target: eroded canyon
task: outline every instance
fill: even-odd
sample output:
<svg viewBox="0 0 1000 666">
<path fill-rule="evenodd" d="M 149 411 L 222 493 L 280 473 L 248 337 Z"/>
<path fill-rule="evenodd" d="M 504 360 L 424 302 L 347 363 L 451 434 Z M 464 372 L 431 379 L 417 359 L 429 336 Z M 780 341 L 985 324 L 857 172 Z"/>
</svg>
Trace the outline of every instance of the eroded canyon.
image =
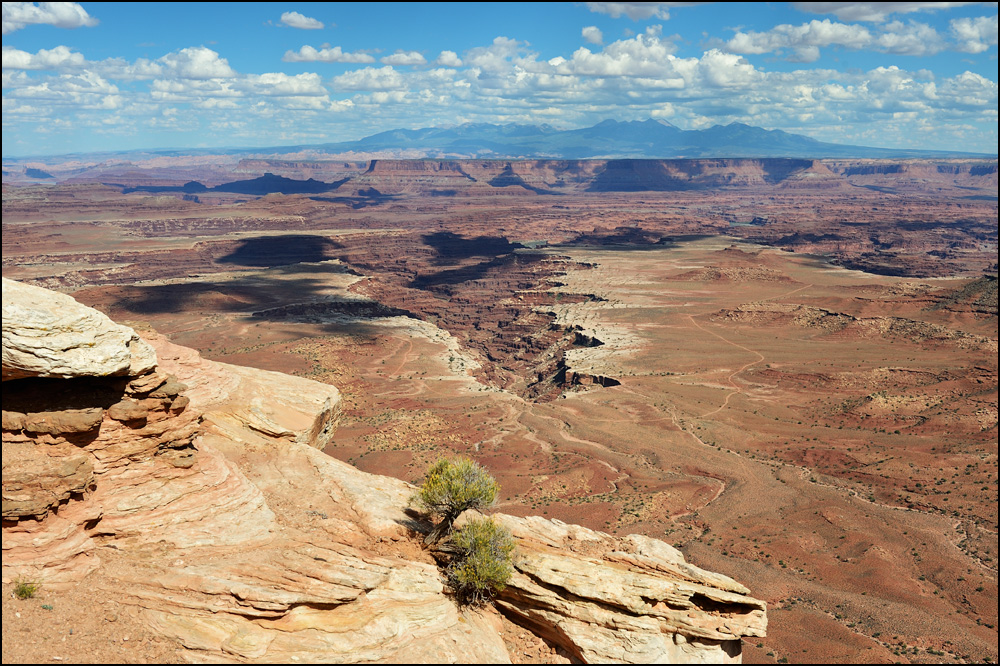
<svg viewBox="0 0 1000 666">
<path fill-rule="evenodd" d="M 72 165 L 49 185 L 4 182 L 3 276 L 63 291 L 121 321 L 147 327 L 214 360 L 285 372 L 337 385 L 343 396 L 340 428 L 325 452 L 365 470 L 417 482 L 428 464 L 442 454 L 469 454 L 491 469 L 505 491 L 500 510 L 515 516 L 543 515 L 615 535 L 640 533 L 676 544 L 693 564 L 734 577 L 768 603 L 769 636 L 744 644 L 744 661 L 997 661 L 997 162 L 862 162 L 794 160 L 636 160 L 569 162 L 259 160 L 190 164 Z"/>
</svg>

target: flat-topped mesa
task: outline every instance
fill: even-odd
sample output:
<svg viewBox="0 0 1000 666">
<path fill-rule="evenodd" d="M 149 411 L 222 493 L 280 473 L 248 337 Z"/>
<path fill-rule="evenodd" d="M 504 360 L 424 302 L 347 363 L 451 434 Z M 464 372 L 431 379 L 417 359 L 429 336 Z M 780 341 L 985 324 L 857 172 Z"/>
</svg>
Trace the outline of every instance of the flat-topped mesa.
<svg viewBox="0 0 1000 666">
<path fill-rule="evenodd" d="M 673 191 L 749 187 L 846 187 L 845 179 L 831 171 L 818 160 L 771 158 L 752 159 L 733 158 L 726 159 L 494 160 L 474 159 L 452 160 L 372 160 L 364 173 L 351 179 L 353 186 L 370 186 L 385 194 L 401 192 L 468 194 L 559 194 L 573 192 Z"/>
<path fill-rule="evenodd" d="M 470 180 L 475 180 L 462 169 L 462 162 L 451 160 L 419 160 L 391 159 L 372 159 L 369 164 L 365 174 L 386 174 L 431 173 L 447 177 L 458 177 Z"/>
<path fill-rule="evenodd" d="M 107 374 L 87 375 L 88 362 L 56 358 L 66 378 L 27 376 L 3 382 L 3 580 L 26 576 L 54 590 L 86 578 L 97 594 L 138 609 L 151 631 L 175 641 L 191 661 L 509 663 L 496 612 L 458 607 L 440 570 L 421 548 L 423 526 L 414 522 L 406 507 L 416 488 L 401 480 L 364 473 L 321 452 L 336 431 L 340 397 L 335 387 L 299 377 L 212 362 L 149 331 L 143 374 L 132 374 L 132 360 Z M 635 535 L 621 538 L 539 517 L 521 518 L 497 514 L 518 540 L 514 578 L 496 602 L 500 612 L 576 660 L 615 663 L 738 663 L 742 636 L 764 636 L 766 606 L 735 580 L 688 565 L 679 551 L 657 540 Z M 4 342 L 20 327 L 8 312 L 36 321 L 56 315 L 48 310 L 86 309 L 65 296 L 4 281 Z M 81 338 L 108 328 L 109 320 L 81 311 Z M 115 567 L 101 567 L 100 546 L 115 548 Z M 118 355 L 137 348 L 134 332 L 120 337 Z"/>
<path fill-rule="evenodd" d="M 363 172 L 366 166 L 364 162 L 356 162 L 340 160 L 291 160 L 283 159 L 243 158 L 232 171 L 238 174 L 262 175 L 268 172 L 274 173 L 288 178 L 295 178 L 305 180 L 309 178 L 328 181 L 341 179 L 346 176 L 354 176 Z"/>
<path fill-rule="evenodd" d="M 435 196 L 450 196 L 472 194 L 489 194 L 492 189 L 485 181 L 478 180 L 466 171 L 464 162 L 452 160 L 427 160 L 372 159 L 364 172 L 351 178 L 346 187 L 346 191 L 354 191 L 363 196 L 371 196 L 370 192 L 374 191 L 383 196 L 388 195 L 413 194 Z"/>
<path fill-rule="evenodd" d="M 675 159 L 632 158 L 596 159 L 391 159 L 372 159 L 368 161 L 301 161 L 262 158 L 241 161 L 237 173 L 275 174 L 301 182 L 259 191 L 312 192 L 319 188 L 371 200 L 407 195 L 434 196 L 523 196 L 652 191 L 700 191 L 726 189 L 830 191 L 858 186 L 921 188 L 932 182 L 946 188 L 997 188 L 997 167 L 995 161 L 981 160 L 953 161 L 898 161 L 736 157 Z M 234 182 L 214 189 L 245 188 L 247 183 Z M 326 184 L 308 183 L 308 179 L 323 180 Z"/>
<path fill-rule="evenodd" d="M 867 160 L 861 161 L 832 160 L 828 163 L 833 172 L 849 177 L 854 176 L 893 176 L 909 178 L 922 178 L 946 176 L 953 176 L 965 179 L 986 178 L 985 186 L 991 182 L 995 187 L 998 170 L 996 164 L 988 164 L 965 162 L 955 162 L 941 163 L 914 161 L 907 162 Z"/>
<path fill-rule="evenodd" d="M 760 186 L 774 186 L 807 172 L 833 180 L 837 180 L 835 175 L 815 160 L 771 158 L 767 159 L 687 159 L 665 160 L 631 159 L 609 160 L 605 169 L 597 175 L 589 186 L 587 191 L 662 191 Z"/>
</svg>

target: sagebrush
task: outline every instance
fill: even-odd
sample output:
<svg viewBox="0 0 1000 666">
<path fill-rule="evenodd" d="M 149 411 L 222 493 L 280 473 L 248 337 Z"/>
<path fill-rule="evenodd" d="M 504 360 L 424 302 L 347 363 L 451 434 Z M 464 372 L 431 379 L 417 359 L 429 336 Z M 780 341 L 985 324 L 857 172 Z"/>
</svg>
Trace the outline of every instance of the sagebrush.
<svg viewBox="0 0 1000 666">
<path fill-rule="evenodd" d="M 472 605 L 480 605 L 489 601 L 506 587 L 514 572 L 513 561 L 515 542 L 509 530 L 491 518 L 472 518 L 453 534 L 450 540 L 457 554 L 447 569 L 448 580 L 461 600 Z"/>
<path fill-rule="evenodd" d="M 479 464 L 467 458 L 459 458 L 453 461 L 443 459 L 438 461 L 430 468 L 422 485 L 411 501 L 421 510 L 427 513 L 441 516 L 442 520 L 426 537 L 425 542 L 429 544 L 436 543 L 450 531 L 455 521 L 462 512 L 471 509 L 480 510 L 494 505 L 499 493 L 499 485 L 489 472 Z"/>
</svg>

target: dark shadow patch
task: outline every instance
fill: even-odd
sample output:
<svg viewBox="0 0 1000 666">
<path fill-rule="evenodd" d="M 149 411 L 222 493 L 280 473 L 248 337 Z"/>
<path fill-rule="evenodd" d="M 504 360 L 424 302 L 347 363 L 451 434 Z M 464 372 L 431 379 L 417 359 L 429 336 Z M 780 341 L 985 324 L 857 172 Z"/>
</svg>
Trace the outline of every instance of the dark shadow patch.
<svg viewBox="0 0 1000 666">
<path fill-rule="evenodd" d="M 234 314 L 242 321 L 269 321 L 293 323 L 306 323 L 319 326 L 328 334 L 350 336 L 366 340 L 373 340 L 382 333 L 371 322 L 380 318 L 396 316 L 417 317 L 409 311 L 362 299 L 337 301 L 331 300 L 323 274 L 357 274 L 344 264 L 330 263 L 319 264 L 306 263 L 277 267 L 274 271 L 279 276 L 253 273 L 231 279 L 121 288 L 122 296 L 110 305 L 110 313 L 116 318 L 181 313 L 195 314 L 207 317 L 220 313 Z"/>
<path fill-rule="evenodd" d="M 253 179 L 234 181 L 209 188 L 197 181 L 191 181 L 181 186 L 146 186 L 128 187 L 118 184 L 105 183 L 111 186 L 122 187 L 123 194 L 136 192 L 155 193 L 181 192 L 191 194 L 210 192 L 221 192 L 262 196 L 270 194 L 313 194 L 334 191 L 349 180 L 348 178 L 330 183 L 313 179 L 297 180 L 267 173 L 260 177 Z"/>
<path fill-rule="evenodd" d="M 860 187 L 874 191 L 882 193 L 891 194 L 899 194 L 899 192 L 896 188 L 880 186 L 872 185 L 860 185 Z"/>
<path fill-rule="evenodd" d="M 477 257 L 490 257 L 495 258 L 513 253 L 516 249 L 526 249 L 521 243 L 511 243 L 506 237 L 488 236 L 480 236 L 472 238 L 466 238 L 452 232 L 437 232 L 420 236 L 423 243 L 433 249 L 437 256 L 435 262 L 439 265 L 455 264 L 462 260 Z"/>
<path fill-rule="evenodd" d="M 774 185 L 788 179 L 792 174 L 811 168 L 813 160 L 782 158 L 729 158 L 725 159 L 623 159 L 609 160 L 604 169 L 594 179 L 586 191 L 597 192 L 683 191 L 744 186 L 747 177 L 754 178 L 759 177 L 765 184 Z"/>
<path fill-rule="evenodd" d="M 939 310 L 963 311 L 967 310 L 981 314 L 996 317 L 998 313 L 998 299 L 997 276 L 993 275 L 987 275 L 966 284 L 959 288 L 947 289 L 936 293 L 932 296 L 937 302 L 923 309 L 928 311 Z"/>
<path fill-rule="evenodd" d="M 281 306 L 251 313 L 253 318 L 261 318 L 273 321 L 280 321 L 292 319 L 301 319 L 331 317 L 337 317 L 361 319 L 373 319 L 400 316 L 419 319 L 417 315 L 407 310 L 384 305 L 376 301 L 364 300 L 338 300 L 309 303 L 298 303 Z"/>
<path fill-rule="evenodd" d="M 508 162 L 502 172 L 488 181 L 489 185 L 496 188 L 513 187 L 521 187 L 537 194 L 548 195 L 559 195 L 560 193 L 553 192 L 533 186 L 524 181 L 522 177 L 514 172 L 511 163 Z"/>
<path fill-rule="evenodd" d="M 121 313 L 139 316 L 186 312 L 215 313 L 245 313 L 248 317 L 254 312 L 287 304 L 291 301 L 297 303 L 326 300 L 320 293 L 324 286 L 323 280 L 316 276 L 326 273 L 354 273 L 341 264 L 306 264 L 280 267 L 278 271 L 285 275 L 298 275 L 302 277 L 277 279 L 259 275 L 251 275 L 233 280 L 203 281 L 157 285 L 121 287 L 121 297 L 112 303 L 111 311 L 115 317 L 121 317 Z"/>
<path fill-rule="evenodd" d="M 776 247 L 786 247 L 802 245 L 811 245 L 831 241 L 840 241 L 840 237 L 834 234 L 817 234 L 796 232 L 777 239 L 770 244 Z"/>
<path fill-rule="evenodd" d="M 758 605 L 750 603 L 729 602 L 729 603 L 717 601 L 706 596 L 700 593 L 694 593 L 689 599 L 692 605 L 706 613 L 717 615 L 725 615 L 729 616 L 748 615 L 762 610 Z"/>
<path fill-rule="evenodd" d="M 99 436 L 101 426 L 108 408 L 123 399 L 129 379 L 118 377 L 40 378 L 36 377 L 5 381 L 2 387 L 3 419 L 3 430 L 21 432 L 29 437 L 55 435 L 76 446 L 87 446 Z"/>
<path fill-rule="evenodd" d="M 588 192 L 628 192 L 651 191 L 678 191 L 700 189 L 687 179 L 680 178 L 666 170 L 662 162 L 656 160 L 622 159 L 620 160 L 610 160 L 605 167 L 594 179 L 587 189 Z"/>
<path fill-rule="evenodd" d="M 115 317 L 187 312 L 218 313 L 244 313 L 249 316 L 252 312 L 289 303 L 324 299 L 319 293 L 324 287 L 323 275 L 336 274 L 358 275 L 353 269 L 343 264 L 330 262 L 283 265 L 271 270 L 282 276 L 293 276 L 277 278 L 259 274 L 246 274 L 235 279 L 190 281 L 181 283 L 120 287 L 118 291 L 122 295 L 111 304 L 109 315 Z"/>
<path fill-rule="evenodd" d="M 640 228 L 619 226 L 614 229 L 595 227 L 593 231 L 580 233 L 573 239 L 560 246 L 582 246 L 597 247 L 618 246 L 662 247 L 671 244 L 670 240 L 657 233 Z"/>
<path fill-rule="evenodd" d="M 99 407 L 105 410 L 122 399 L 129 379 L 124 377 L 44 378 L 35 377 L 6 381 L 2 383 L 2 402 L 4 411 L 25 413 L 43 411 L 58 411 L 87 409 Z"/>
<path fill-rule="evenodd" d="M 262 195 L 278 193 L 283 194 L 312 194 L 332 191 L 337 189 L 349 180 L 347 178 L 331 183 L 310 179 L 304 181 L 286 178 L 269 173 L 265 173 L 265 175 L 255 179 L 226 183 L 211 189 L 214 191 L 243 194 Z"/>
<path fill-rule="evenodd" d="M 258 306 L 262 295 L 254 292 L 252 288 L 231 284 L 211 282 L 188 282 L 188 283 L 157 285 L 126 288 L 122 297 L 115 301 L 112 306 L 114 311 L 121 310 L 134 315 L 152 315 L 168 313 L 177 313 L 195 310 L 222 312 L 238 312 L 250 310 Z"/>
<path fill-rule="evenodd" d="M 358 196 L 324 197 L 309 197 L 314 201 L 345 204 L 354 209 L 360 209 L 379 205 L 399 199 L 398 195 L 388 195 L 384 194 L 375 187 L 358 189 Z"/>
<path fill-rule="evenodd" d="M 408 287 L 416 289 L 425 289 L 430 291 L 450 293 L 448 287 L 459 284 L 482 279 L 497 271 L 502 271 L 507 268 L 519 265 L 539 263 L 546 259 L 545 255 L 522 254 L 512 254 L 501 256 L 482 262 L 453 269 L 419 275 L 409 283 Z M 516 289 L 529 289 L 535 286 L 533 282 L 526 281 L 521 285 L 516 285 Z"/>
<path fill-rule="evenodd" d="M 879 164 L 875 165 L 852 166 L 845 168 L 841 174 L 847 177 L 856 176 L 881 175 L 891 175 L 900 174 L 905 171 L 905 166 L 900 164 Z"/>
<path fill-rule="evenodd" d="M 104 185 L 117 187 L 121 187 L 123 195 L 135 192 L 154 193 L 168 193 L 179 192 L 189 194 L 203 193 L 209 191 L 208 187 L 197 181 L 190 181 L 181 186 L 140 186 L 130 187 L 119 184 L 104 183 Z"/>
<path fill-rule="evenodd" d="M 326 237 L 314 235 L 299 234 L 294 235 L 264 236 L 244 239 L 234 251 L 214 260 L 219 264 L 232 264 L 260 268 L 270 268 L 300 263 L 314 263 L 336 258 L 335 250 L 342 249 L 341 245 Z"/>
</svg>

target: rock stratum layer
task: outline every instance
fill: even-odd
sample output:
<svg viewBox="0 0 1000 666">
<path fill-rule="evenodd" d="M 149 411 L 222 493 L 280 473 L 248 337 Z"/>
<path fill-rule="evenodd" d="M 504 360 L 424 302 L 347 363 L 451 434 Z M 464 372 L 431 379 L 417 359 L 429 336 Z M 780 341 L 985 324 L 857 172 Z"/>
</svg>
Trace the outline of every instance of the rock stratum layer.
<svg viewBox="0 0 1000 666">
<path fill-rule="evenodd" d="M 586 192 L 670 192 L 724 189 L 774 191 L 805 188 L 848 191 L 855 187 L 908 189 L 934 186 L 977 188 L 997 187 L 996 160 L 920 160 L 902 161 L 763 158 L 528 160 L 424 159 L 375 159 L 365 162 L 345 162 L 341 160 L 296 161 L 260 158 L 242 160 L 229 176 L 257 176 L 218 184 L 212 191 L 262 195 L 273 193 L 333 193 L 373 200 L 407 194 L 421 194 L 433 196 L 538 194 L 557 195 Z M 189 171 L 150 179 L 130 173 L 101 173 L 100 183 L 113 176 L 127 192 L 142 191 L 153 193 L 175 192 L 188 194 L 208 192 L 208 185 L 197 181 L 178 183 L 178 179 L 190 177 Z M 205 173 L 205 182 L 214 183 L 221 175 Z M 79 173 L 65 182 L 82 182 Z"/>
<path fill-rule="evenodd" d="M 3 301 L 3 579 L 32 578 L 54 588 L 79 584 L 111 557 L 118 565 L 103 578 L 158 634 L 175 639 L 192 659 L 253 661 L 398 662 L 509 662 L 496 613 L 457 607 L 434 561 L 416 545 L 427 526 L 414 519 L 405 508 L 414 487 L 400 480 L 364 473 L 319 451 L 334 437 L 341 397 L 333 386 L 276 373 L 212 362 L 149 331 L 147 341 L 68 297 L 4 280 Z M 580 661 L 625 662 L 738 662 L 741 637 L 765 635 L 765 605 L 732 579 L 688 565 L 679 551 L 654 539 L 634 535 L 620 538 L 553 520 L 497 515 L 518 539 L 515 576 L 496 604 L 505 615 Z M 114 364 L 96 365 L 58 335 L 93 341 Z M 35 345 L 20 343 L 18 359 L 8 368 L 8 340 L 35 340 Z M 37 321 L 76 321 L 40 336 Z"/>
</svg>

